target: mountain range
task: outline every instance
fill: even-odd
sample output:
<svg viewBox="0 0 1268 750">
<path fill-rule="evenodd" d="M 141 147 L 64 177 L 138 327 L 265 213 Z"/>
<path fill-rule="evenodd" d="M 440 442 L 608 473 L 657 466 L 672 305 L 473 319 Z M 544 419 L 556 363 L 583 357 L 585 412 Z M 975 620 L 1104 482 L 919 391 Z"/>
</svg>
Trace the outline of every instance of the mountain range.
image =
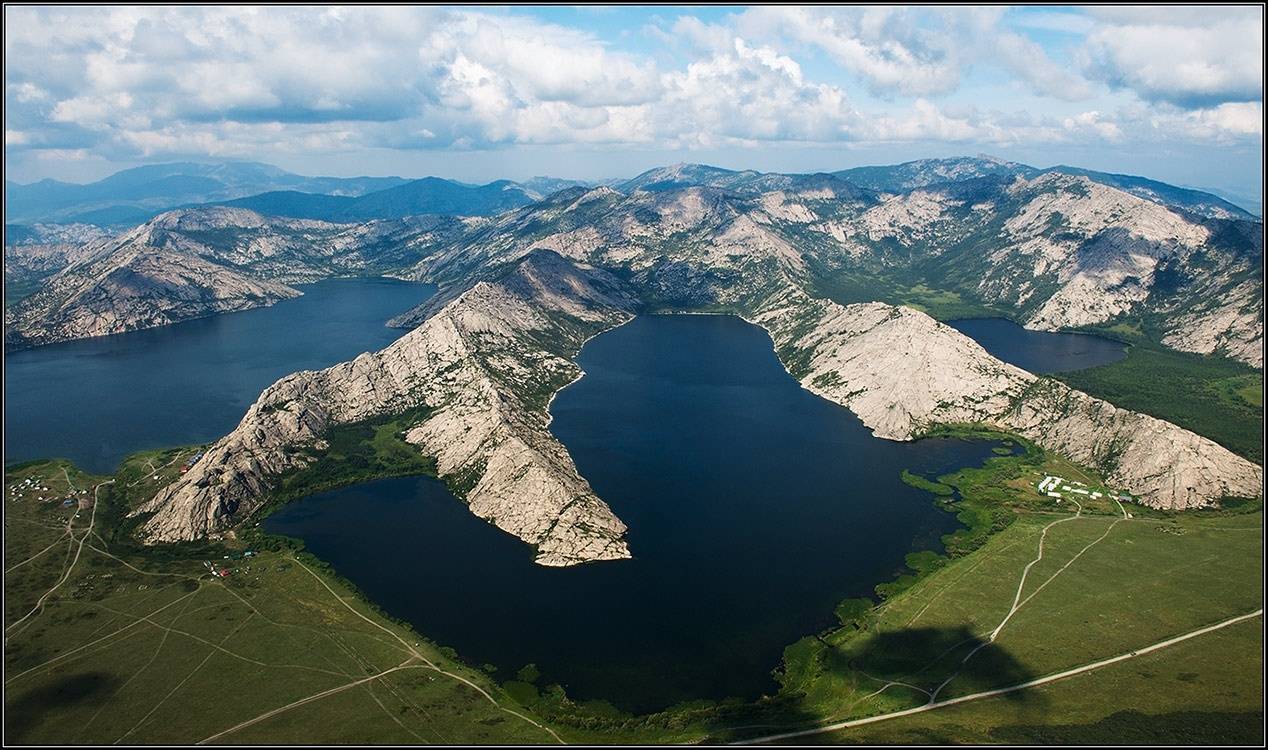
<svg viewBox="0 0 1268 750">
<path fill-rule="evenodd" d="M 11 245 L 26 225 L 83 223 L 118 229 L 142 223 L 169 209 L 211 204 L 248 208 L 268 215 L 336 221 L 363 221 L 429 214 L 484 216 L 523 206 L 564 188 L 608 184 L 624 192 L 641 189 L 651 191 L 690 185 L 707 185 L 751 194 L 776 189 L 808 175 L 738 171 L 696 164 L 683 164 L 650 170 L 631 179 L 593 182 L 539 176 L 519 183 L 503 179 L 480 186 L 434 177 L 411 180 L 398 177 L 306 177 L 256 162 L 162 164 L 125 170 L 97 182 L 82 185 L 49 180 L 23 185 L 6 181 L 6 223 L 6 240 Z M 830 173 L 860 188 L 886 193 L 898 193 L 941 183 L 988 176 L 1019 176 L 1030 178 L 1048 172 L 1079 175 L 1160 203 L 1215 218 L 1255 218 L 1250 212 L 1213 194 L 1136 177 L 1063 166 L 1041 169 L 984 156 L 914 161 L 896 165 L 862 167 Z"/>
<path fill-rule="evenodd" d="M 273 215 L 358 221 L 423 214 L 487 215 L 530 203 L 551 192 L 584 183 L 578 181 L 539 176 L 518 184 L 503 180 L 483 185 L 472 185 L 434 177 L 412 180 L 396 177 L 303 177 L 266 164 L 249 162 L 175 163 L 131 168 L 90 184 L 75 184 L 48 179 L 29 184 L 6 182 L 5 211 L 7 225 L 80 223 L 119 228 L 142 223 L 167 210 L 209 203 L 245 207 Z M 22 231 L 19 226 L 6 227 L 6 245 L 15 242 L 9 235 Z"/>
<path fill-rule="evenodd" d="M 417 415 L 405 438 L 435 460 L 440 475 L 473 512 L 534 547 L 541 565 L 565 565 L 631 555 L 623 523 L 595 493 L 548 429 L 550 397 L 580 373 L 574 359 L 584 340 L 643 312 L 730 312 L 766 329 L 786 370 L 811 391 L 853 410 L 878 437 L 909 440 L 940 424 L 974 422 L 1014 432 L 1095 469 L 1149 506 L 1186 509 L 1259 492 L 1263 470 L 1208 439 L 1000 362 L 971 340 L 918 309 L 931 296 L 1007 316 L 1037 330 L 1125 328 L 1147 341 L 1185 351 L 1226 356 L 1263 368 L 1263 223 L 1202 196 L 1089 174 L 1028 168 L 992 159 L 920 161 L 862 172 L 793 175 L 681 165 L 659 168 L 612 186 L 567 186 L 543 196 L 505 182 L 472 189 L 488 200 L 526 201 L 489 215 L 393 215 L 426 198 L 459 210 L 465 192 L 424 180 L 357 196 L 327 196 L 283 199 L 314 213 L 302 218 L 253 209 L 251 200 L 172 210 L 117 235 L 91 236 L 44 226 L 26 230 L 27 244 L 6 246 L 6 255 L 41 273 L 35 292 L 6 308 L 6 347 L 13 348 L 142 328 L 267 304 L 302 293 L 293 285 L 330 276 L 387 275 L 436 283 L 438 294 L 390 322 L 411 331 L 386 349 L 322 371 L 295 373 L 264 392 L 236 430 L 212 446 L 196 466 L 138 510 L 150 541 L 170 541 L 219 535 L 252 515 L 278 477 L 319 457 L 325 429 L 406 411 Z"/>
<path fill-rule="evenodd" d="M 390 274 L 454 284 L 538 246 L 607 266 L 628 266 L 635 255 L 662 259 L 681 246 L 700 248 L 713 274 L 722 274 L 728 257 L 771 246 L 822 295 L 844 303 L 866 301 L 909 302 L 915 289 L 937 289 L 982 308 L 999 310 L 1031 328 L 1049 330 L 1125 326 L 1147 338 L 1184 351 L 1223 354 L 1262 367 L 1262 221 L 1165 203 L 1158 196 L 1186 194 L 1153 190 L 1147 198 L 1083 175 L 1051 170 L 1023 176 L 1006 163 L 981 159 L 898 164 L 887 178 L 876 167 L 865 175 L 866 188 L 840 174 L 795 175 L 729 171 L 695 164 L 658 168 L 614 187 L 570 187 L 536 200 L 505 182 L 454 193 L 425 179 L 358 197 L 321 196 L 333 206 L 327 218 L 294 218 L 232 204 L 171 211 L 118 236 L 97 239 L 65 255 L 67 267 L 27 262 L 26 257 L 58 255 L 40 243 L 7 247 L 14 268 L 32 267 L 47 275 L 47 285 L 9 308 L 8 346 L 19 346 L 143 327 L 165 320 L 140 301 L 165 295 L 164 284 L 146 285 L 130 265 L 140 249 L 160 249 L 215 263 L 244 278 L 293 284 L 333 275 Z M 470 191 L 530 202 L 490 217 L 434 215 L 364 220 L 345 217 L 412 203 L 421 182 L 432 197 L 456 208 Z M 717 304 L 725 279 L 708 289 L 676 288 L 667 301 Z M 108 304 L 125 279 L 132 307 Z M 252 294 L 242 304 L 267 304 L 271 295 Z M 208 314 L 192 303 L 185 317 Z"/>
</svg>

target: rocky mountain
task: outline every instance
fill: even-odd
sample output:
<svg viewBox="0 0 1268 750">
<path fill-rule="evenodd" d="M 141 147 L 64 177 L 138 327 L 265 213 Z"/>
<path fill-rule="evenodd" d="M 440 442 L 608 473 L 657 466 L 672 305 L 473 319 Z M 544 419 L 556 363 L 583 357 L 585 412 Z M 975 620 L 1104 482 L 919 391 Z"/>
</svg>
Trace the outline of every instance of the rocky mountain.
<svg viewBox="0 0 1268 750">
<path fill-rule="evenodd" d="M 770 331 L 782 361 L 806 389 L 852 410 L 879 437 L 906 441 L 939 424 L 981 424 L 1016 433 L 1087 466 L 1097 467 L 1112 484 L 1128 489 L 1148 506 L 1170 509 L 1202 507 L 1218 496 L 1256 496 L 1262 491 L 1262 469 L 1205 438 L 1158 419 L 1121 409 L 1072 389 L 1051 378 L 1040 377 L 995 359 L 976 343 L 954 329 L 910 308 L 868 303 L 844 306 L 794 291 L 785 294 L 759 312 L 753 321 Z"/>
<path fill-rule="evenodd" d="M 749 195 L 785 190 L 802 191 L 812 189 L 814 185 L 832 185 L 837 191 L 861 197 L 876 192 L 865 185 L 844 179 L 838 175 L 824 173 L 800 174 L 764 173 L 752 170 L 736 171 L 705 165 L 684 163 L 649 170 L 631 179 L 611 186 L 619 191 L 628 194 L 638 191 L 651 192 L 663 192 L 692 187 L 709 187 Z"/>
<path fill-rule="evenodd" d="M 1032 178 L 983 177 L 895 194 L 872 193 L 831 175 L 808 175 L 787 181 L 782 189 L 750 194 L 710 185 L 623 193 L 607 188 L 567 190 L 533 206 L 507 213 L 472 229 L 458 244 L 433 250 L 410 272 L 412 276 L 445 283 L 512 259 L 538 245 L 590 263 L 627 266 L 661 257 L 670 246 L 679 252 L 698 248 L 722 287 L 736 260 L 761 249 L 778 247 L 783 264 L 800 268 L 822 288 L 839 288 L 841 278 L 860 279 L 855 296 L 828 294 L 841 303 L 885 299 L 883 291 L 923 285 L 1006 310 L 1027 327 L 1044 330 L 1106 326 L 1125 321 L 1174 348 L 1206 354 L 1219 353 L 1262 367 L 1263 303 L 1261 222 L 1199 218 L 1077 176 L 1049 173 Z M 684 303 L 689 290 L 660 283 L 670 303 Z M 667 263 L 657 273 L 673 272 Z"/>
<path fill-rule="evenodd" d="M 355 196 L 396 186 L 404 182 L 401 178 L 358 177 L 354 178 L 308 177 L 293 174 L 270 165 L 248 162 L 223 162 L 219 163 L 179 163 L 151 165 L 125 170 L 93 183 L 78 184 L 47 180 L 25 185 L 6 182 L 6 221 L 12 223 L 87 223 L 106 226 L 132 225 L 144 222 L 162 211 L 182 205 L 208 203 L 275 190 L 294 190 L 335 195 Z"/>
<path fill-rule="evenodd" d="M 855 242 L 857 265 L 871 266 L 877 274 L 958 291 L 969 298 L 1010 310 L 1026 327 L 1043 330 L 1105 326 L 1121 321 L 1147 329 L 1150 335 L 1178 349 L 1206 354 L 1219 353 L 1262 367 L 1263 290 L 1260 272 L 1263 262 L 1262 223 L 1238 220 L 1198 218 L 1081 177 L 1049 172 L 1032 178 L 988 178 L 927 188 L 887 198 L 883 204 L 834 227 L 847 242 Z"/>
<path fill-rule="evenodd" d="M 572 359 L 586 338 L 632 317 L 636 301 L 603 271 L 571 264 L 551 251 L 537 250 L 525 256 L 500 279 L 476 283 L 433 312 L 421 325 L 384 350 L 322 371 L 296 373 L 268 388 L 234 432 L 217 442 L 181 480 L 164 490 L 138 512 L 151 515 L 143 529 L 152 541 L 176 541 L 222 532 L 259 506 L 272 478 L 309 460 L 296 447 L 320 445 L 324 428 L 425 405 L 429 414 L 406 433 L 405 439 L 436 459 L 439 473 L 476 514 L 535 547 L 539 564 L 559 565 L 629 556 L 622 524 L 579 475 L 565 448 L 549 433 L 546 407 L 551 395 L 581 374 Z"/>
<path fill-rule="evenodd" d="M 1087 178 L 1093 182 L 1130 193 L 1146 200 L 1208 218 L 1255 220 L 1259 218 L 1245 209 L 1209 192 L 1179 187 L 1137 176 L 1109 173 L 1062 165 L 1042 169 L 987 156 L 918 160 L 894 165 L 861 167 L 839 171 L 832 174 L 867 189 L 888 193 L 903 193 L 944 183 L 969 181 L 987 177 L 1010 178 L 1022 177 L 1029 180 L 1045 174 L 1060 174 Z"/>
<path fill-rule="evenodd" d="M 536 176 L 518 183 L 535 201 L 565 189 L 580 187 L 587 188 L 596 186 L 600 183 L 588 181 L 546 176 Z"/>
<path fill-rule="evenodd" d="M 36 224 L 31 226 L 5 225 L 4 286 L 6 307 L 38 290 L 48 278 L 84 256 L 93 242 L 107 238 L 109 233 L 96 226 L 81 224 L 57 225 Z"/>
<path fill-rule="evenodd" d="M 580 261 L 643 276 L 655 298 L 667 305 L 712 304 L 756 254 L 797 271 L 822 295 L 843 303 L 878 300 L 902 304 L 911 288 L 944 290 L 972 303 L 1001 310 L 1028 327 L 1045 330 L 1123 326 L 1153 341 L 1187 351 L 1230 356 L 1262 368 L 1262 222 L 1200 217 L 1082 177 L 1050 172 L 1027 177 L 997 175 L 943 182 L 899 193 L 869 191 L 834 175 L 765 175 L 678 166 L 651 173 L 628 194 L 608 187 L 565 189 L 537 202 L 487 218 L 425 217 L 349 224 L 264 217 L 238 208 L 190 209 L 153 220 L 145 242 L 185 250 L 255 278 L 295 282 L 333 275 L 388 273 L 454 286 L 498 270 L 538 246 Z M 710 273 L 686 286 L 678 279 L 685 261 L 707 267 Z M 39 327 L 41 308 L 22 308 L 22 326 Z M 703 176 L 726 185 L 666 186 Z M 418 316 L 403 316 L 398 322 L 408 326 Z"/>
<path fill-rule="evenodd" d="M 98 336 L 166 325 L 184 320 L 263 306 L 300 293 L 281 283 L 252 279 L 229 269 L 183 253 L 143 246 L 134 246 L 108 255 L 82 259 L 71 266 L 80 272 L 54 275 L 40 290 L 6 309 L 6 349 L 18 349 L 75 338 Z M 32 324 L 32 310 L 38 315 L 38 325 Z"/>
<path fill-rule="evenodd" d="M 42 258 L 42 271 L 63 262 L 65 266 L 44 278 L 38 290 L 6 308 L 6 349 L 15 349 L 60 341 L 148 328 L 223 312 L 260 307 L 302 293 L 288 285 L 337 276 L 382 275 L 417 262 L 423 249 L 449 240 L 467 230 L 468 223 L 448 217 L 419 217 L 397 221 L 348 224 L 274 218 L 241 209 L 212 208 L 169 212 L 121 235 L 55 251 L 41 246 L 6 247 L 6 259 L 16 259 L 18 267 L 32 267 Z"/>
<path fill-rule="evenodd" d="M 865 166 L 838 171 L 832 174 L 862 187 L 883 193 L 902 193 L 943 183 L 964 181 L 987 177 L 1035 177 L 1041 170 L 1022 164 L 998 159 L 984 155 L 976 157 L 958 157 L 938 159 L 923 159 L 892 165 Z"/>
<path fill-rule="evenodd" d="M 482 254 L 476 281 L 439 295 L 415 312 L 415 329 L 385 350 L 318 372 L 297 373 L 268 388 L 233 432 L 213 445 L 195 467 L 137 511 L 151 541 L 172 541 L 222 533 L 258 509 L 277 477 L 320 453 L 328 426 L 426 406 L 428 411 L 403 437 L 437 460 L 439 473 L 476 514 L 535 546 L 539 564 L 560 565 L 629 556 L 623 525 L 578 474 L 566 451 L 547 431 L 550 397 L 580 373 L 572 359 L 586 338 L 613 327 L 648 308 L 723 309 L 739 313 L 769 331 L 781 361 L 807 388 L 856 412 L 881 438 L 909 440 L 937 423 L 974 422 L 1012 430 L 1101 470 L 1114 482 L 1154 507 L 1195 508 L 1229 495 L 1254 496 L 1261 492 L 1262 469 L 1218 445 L 1160 420 L 1129 412 L 994 359 L 972 340 L 918 311 L 879 303 L 841 305 L 809 293 L 809 269 L 787 245 L 752 222 L 750 206 L 710 189 L 692 188 L 671 201 L 665 193 L 643 193 L 636 211 L 656 205 L 677 241 L 648 252 L 646 228 L 620 220 L 575 230 L 577 241 L 558 250 L 502 244 Z M 555 201 L 555 217 L 625 200 L 601 189 Z M 707 227 L 710 239 L 695 241 Z"/>
</svg>

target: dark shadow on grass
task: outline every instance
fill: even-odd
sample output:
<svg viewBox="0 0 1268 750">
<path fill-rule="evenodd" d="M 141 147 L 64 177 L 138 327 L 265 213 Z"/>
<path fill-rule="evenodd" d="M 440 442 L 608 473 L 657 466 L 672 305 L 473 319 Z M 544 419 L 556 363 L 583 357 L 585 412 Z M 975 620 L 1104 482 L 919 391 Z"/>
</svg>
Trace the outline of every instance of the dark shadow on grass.
<svg viewBox="0 0 1268 750">
<path fill-rule="evenodd" d="M 984 640 L 963 626 L 946 628 L 917 628 L 875 633 L 864 632 L 837 648 L 821 640 L 811 668 L 814 673 L 812 693 L 785 691 L 772 700 L 751 704 L 712 724 L 709 742 L 723 742 L 791 732 L 922 705 L 936 692 L 939 700 L 1022 684 L 1038 677 L 1004 648 Z M 1043 721 L 1045 698 L 1033 690 L 1018 690 L 1001 696 L 1017 720 L 1037 724 Z M 963 737 L 942 736 L 938 731 L 924 730 L 918 732 L 921 743 L 949 743 L 965 741 Z M 881 708 L 875 700 L 859 700 L 884 686 L 884 695 L 897 702 Z M 790 743 L 815 742 L 816 735 L 784 740 Z M 831 698 L 831 691 L 820 688 L 825 685 L 837 686 L 839 699 Z M 833 741 L 850 741 L 838 734 Z M 964 663 L 965 656 L 976 650 L 971 659 Z M 937 691 L 952 674 L 953 679 Z"/>
<path fill-rule="evenodd" d="M 25 693 L 11 702 L 7 699 L 4 714 L 6 744 L 28 744 L 33 741 L 26 737 L 28 732 L 42 723 L 47 712 L 85 706 L 98 706 L 111 696 L 121 682 L 117 676 L 104 672 L 95 671 L 69 675 Z"/>
<path fill-rule="evenodd" d="M 1239 712 L 1188 711 L 1152 715 L 1134 710 L 1124 710 L 1109 715 L 1093 723 L 1038 725 L 1013 724 L 990 731 L 991 740 L 1007 744 L 1063 744 L 1086 745 L 1107 744 L 1138 745 L 1239 745 L 1262 746 L 1264 742 L 1264 715 L 1261 711 Z"/>
</svg>

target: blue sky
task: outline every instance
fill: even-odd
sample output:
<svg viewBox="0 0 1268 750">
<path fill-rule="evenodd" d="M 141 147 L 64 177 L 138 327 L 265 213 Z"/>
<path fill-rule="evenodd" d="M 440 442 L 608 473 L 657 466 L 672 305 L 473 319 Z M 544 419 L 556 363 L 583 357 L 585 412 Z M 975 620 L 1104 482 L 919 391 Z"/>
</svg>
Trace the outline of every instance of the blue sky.
<svg viewBox="0 0 1268 750">
<path fill-rule="evenodd" d="M 6 178 L 26 182 L 47 177 L 83 182 L 135 164 L 190 159 L 256 159 L 306 174 L 433 174 L 471 181 L 549 175 L 592 179 L 631 174 L 656 165 L 688 160 L 763 170 L 814 171 L 927 157 L 986 153 L 1042 166 L 1066 163 L 1258 197 L 1262 162 L 1263 15 L 1260 7 L 785 7 L 321 7 L 49 8 L 8 6 L 5 21 Z"/>
</svg>

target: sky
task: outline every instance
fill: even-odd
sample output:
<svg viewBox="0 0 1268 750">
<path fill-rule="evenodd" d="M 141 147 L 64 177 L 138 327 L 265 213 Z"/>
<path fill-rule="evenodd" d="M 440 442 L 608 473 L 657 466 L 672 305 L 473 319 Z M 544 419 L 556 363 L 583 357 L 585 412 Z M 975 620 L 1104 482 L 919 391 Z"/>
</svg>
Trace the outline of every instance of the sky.
<svg viewBox="0 0 1268 750">
<path fill-rule="evenodd" d="M 309 175 L 435 175 L 473 182 L 545 175 L 591 180 L 630 175 L 654 166 L 686 161 L 769 171 L 822 171 L 924 158 L 985 153 L 1042 167 L 1063 164 L 1135 174 L 1259 199 L 1263 160 L 1263 9 L 1257 6 L 1145 7 L 795 7 L 787 6 L 429 7 L 46 7 L 5 7 L 5 176 L 19 183 L 51 178 L 84 183 L 137 164 L 209 159 L 262 161 Z"/>
</svg>

